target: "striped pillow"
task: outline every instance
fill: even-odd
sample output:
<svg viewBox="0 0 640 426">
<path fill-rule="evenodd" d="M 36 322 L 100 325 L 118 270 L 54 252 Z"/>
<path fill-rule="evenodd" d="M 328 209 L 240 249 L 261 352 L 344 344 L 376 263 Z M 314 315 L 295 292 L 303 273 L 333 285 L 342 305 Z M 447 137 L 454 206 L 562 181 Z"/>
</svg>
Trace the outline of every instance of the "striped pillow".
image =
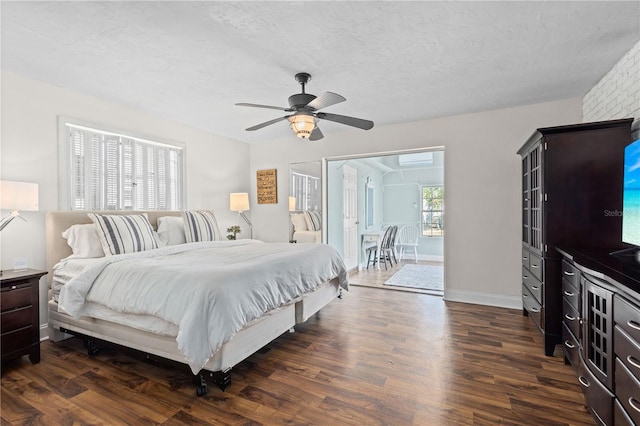
<svg viewBox="0 0 640 426">
<path fill-rule="evenodd" d="M 322 224 L 321 215 L 319 211 L 304 211 L 304 216 L 307 224 L 307 228 L 311 231 L 320 231 L 322 228 Z"/>
<path fill-rule="evenodd" d="M 88 217 L 92 220 L 96 227 L 101 244 L 106 255 L 113 255 L 136 252 L 154 249 L 158 248 L 158 243 L 151 225 L 146 214 L 130 215 L 108 215 L 89 213 Z"/>
<path fill-rule="evenodd" d="M 222 235 L 220 231 L 213 211 L 183 211 L 182 215 L 184 219 L 184 224 L 186 240 L 188 242 L 213 241 L 222 240 Z"/>
</svg>

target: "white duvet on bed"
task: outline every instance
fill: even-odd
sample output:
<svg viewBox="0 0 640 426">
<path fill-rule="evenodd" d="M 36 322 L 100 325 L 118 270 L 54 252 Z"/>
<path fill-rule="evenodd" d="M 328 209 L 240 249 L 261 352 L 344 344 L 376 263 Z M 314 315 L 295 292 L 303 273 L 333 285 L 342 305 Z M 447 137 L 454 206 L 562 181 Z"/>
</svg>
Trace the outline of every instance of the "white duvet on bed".
<svg viewBox="0 0 640 426">
<path fill-rule="evenodd" d="M 83 308 L 86 302 L 100 303 L 117 312 L 152 315 L 179 326 L 177 338 L 178 347 L 194 373 L 199 372 L 213 354 L 247 324 L 273 309 L 293 302 L 302 295 L 335 278 L 343 288 L 348 289 L 348 275 L 342 259 L 336 250 L 327 245 L 272 244 L 249 240 L 192 243 L 146 251 L 95 259 L 85 265 L 83 270 L 61 288 L 58 308 L 75 317 L 85 315 Z"/>
</svg>

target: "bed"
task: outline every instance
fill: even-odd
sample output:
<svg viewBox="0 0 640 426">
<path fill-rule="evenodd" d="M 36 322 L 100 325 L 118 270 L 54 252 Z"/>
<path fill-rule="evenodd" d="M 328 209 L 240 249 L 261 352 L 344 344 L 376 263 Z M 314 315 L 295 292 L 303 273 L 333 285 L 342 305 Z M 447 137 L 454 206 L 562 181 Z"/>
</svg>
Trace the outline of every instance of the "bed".
<svg viewBox="0 0 640 426">
<path fill-rule="evenodd" d="M 335 260 L 331 247 L 324 245 L 302 247 L 295 244 L 268 244 L 252 240 L 197 242 L 188 242 L 136 252 L 86 259 L 73 253 L 63 233 L 73 225 L 93 224 L 88 212 L 72 211 L 47 212 L 46 220 L 48 280 L 49 284 L 49 336 L 55 342 L 76 335 L 85 338 L 90 355 L 96 353 L 94 339 L 128 347 L 149 354 L 188 365 L 196 378 L 196 394 L 200 396 L 207 392 L 205 376 L 212 378 L 214 383 L 223 390 L 231 384 L 231 368 L 277 337 L 308 319 L 348 288 L 348 276 L 341 259 Z M 157 231 L 159 222 L 169 217 L 180 218 L 183 213 L 175 211 L 158 211 L 128 212 L 95 212 L 99 214 L 132 216 L 144 214 L 153 228 Z M 273 278 L 268 274 L 273 267 L 279 271 Z M 226 307 L 223 313 L 218 312 L 216 306 Z M 221 325 L 233 327 L 228 331 Z M 180 297 L 189 292 L 190 297 Z"/>
<path fill-rule="evenodd" d="M 290 211 L 290 218 L 292 231 L 293 229 L 291 240 L 297 243 L 311 243 L 318 244 L 322 243 L 322 230 L 321 211 L 301 210 L 299 211 Z"/>
</svg>

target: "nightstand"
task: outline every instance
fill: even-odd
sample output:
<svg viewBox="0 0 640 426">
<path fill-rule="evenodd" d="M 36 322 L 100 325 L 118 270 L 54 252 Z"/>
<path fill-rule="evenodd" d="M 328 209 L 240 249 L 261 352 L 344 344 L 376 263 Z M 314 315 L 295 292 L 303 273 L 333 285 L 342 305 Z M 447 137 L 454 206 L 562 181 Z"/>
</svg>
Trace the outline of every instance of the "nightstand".
<svg viewBox="0 0 640 426">
<path fill-rule="evenodd" d="M 40 362 L 39 309 L 39 279 L 48 272 L 31 269 L 13 271 L 3 271 L 0 277 L 1 288 L 0 295 L 1 358 L 2 362 L 28 354 L 32 364 Z"/>
</svg>

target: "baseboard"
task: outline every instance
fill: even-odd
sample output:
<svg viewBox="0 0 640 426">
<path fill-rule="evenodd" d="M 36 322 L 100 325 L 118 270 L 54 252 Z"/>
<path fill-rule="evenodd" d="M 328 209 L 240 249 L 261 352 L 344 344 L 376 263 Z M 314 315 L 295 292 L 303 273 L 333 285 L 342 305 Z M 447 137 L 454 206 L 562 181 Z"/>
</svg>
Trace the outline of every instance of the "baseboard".
<svg viewBox="0 0 640 426">
<path fill-rule="evenodd" d="M 508 296 L 497 294 L 475 292 L 458 290 L 451 290 L 445 289 L 444 296 L 444 300 L 447 301 L 459 302 L 491 306 L 512 309 L 521 309 L 523 308 L 521 296 Z"/>
<path fill-rule="evenodd" d="M 418 260 L 425 261 L 440 262 L 444 262 L 444 256 L 440 255 L 422 255 L 418 254 Z M 405 255 L 405 259 L 413 259 L 413 257 L 409 255 L 409 256 Z"/>
<path fill-rule="evenodd" d="M 48 340 L 49 340 L 49 329 L 48 324 L 40 324 L 39 331 L 40 341 L 42 342 Z"/>
</svg>

